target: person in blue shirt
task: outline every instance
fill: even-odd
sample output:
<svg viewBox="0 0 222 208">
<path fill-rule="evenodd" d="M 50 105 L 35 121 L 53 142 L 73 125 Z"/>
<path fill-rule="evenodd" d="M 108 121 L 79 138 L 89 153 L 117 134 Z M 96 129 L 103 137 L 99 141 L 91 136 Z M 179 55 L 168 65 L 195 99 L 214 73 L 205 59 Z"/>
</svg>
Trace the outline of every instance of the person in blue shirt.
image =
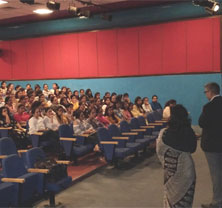
<svg viewBox="0 0 222 208">
<path fill-rule="evenodd" d="M 154 111 L 159 110 L 157 109 L 162 109 L 162 107 L 160 103 L 158 103 L 158 96 L 157 95 L 153 95 L 152 98 L 152 102 L 150 103 L 153 110 Z"/>
</svg>

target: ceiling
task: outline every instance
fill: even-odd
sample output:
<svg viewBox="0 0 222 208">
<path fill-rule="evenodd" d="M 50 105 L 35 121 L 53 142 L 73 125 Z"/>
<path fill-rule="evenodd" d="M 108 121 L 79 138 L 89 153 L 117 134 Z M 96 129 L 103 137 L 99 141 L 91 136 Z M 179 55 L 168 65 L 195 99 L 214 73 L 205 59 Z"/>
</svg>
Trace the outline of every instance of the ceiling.
<svg viewBox="0 0 222 208">
<path fill-rule="evenodd" d="M 52 14 L 48 15 L 38 15 L 33 13 L 33 10 L 42 8 L 46 8 L 46 2 L 49 0 L 35 0 L 35 3 L 33 4 L 22 3 L 20 0 L 6 0 L 9 2 L 6 4 L 0 5 L 0 26 L 11 25 L 15 25 L 21 23 L 23 23 L 46 20 L 55 19 L 67 18 L 71 16 L 68 12 L 69 5 L 75 6 L 84 10 L 90 10 L 94 14 L 112 12 L 129 9 L 143 7 L 149 7 L 158 5 L 169 4 L 177 2 L 183 2 L 183 0 L 124 0 L 85 0 L 81 1 L 77 0 L 53 0 L 60 3 L 60 10 L 56 11 Z"/>
</svg>

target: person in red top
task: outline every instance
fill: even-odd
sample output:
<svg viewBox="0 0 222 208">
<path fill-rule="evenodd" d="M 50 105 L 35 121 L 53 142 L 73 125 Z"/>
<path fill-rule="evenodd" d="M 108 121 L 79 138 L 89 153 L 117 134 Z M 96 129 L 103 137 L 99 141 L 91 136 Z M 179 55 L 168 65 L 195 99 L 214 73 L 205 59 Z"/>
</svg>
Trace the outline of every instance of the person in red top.
<svg viewBox="0 0 222 208">
<path fill-rule="evenodd" d="M 22 127 L 26 127 L 26 124 L 30 117 L 30 115 L 26 112 L 25 111 L 25 106 L 23 104 L 19 104 L 17 109 L 17 113 L 15 115 L 14 113 L 14 118 Z"/>
</svg>

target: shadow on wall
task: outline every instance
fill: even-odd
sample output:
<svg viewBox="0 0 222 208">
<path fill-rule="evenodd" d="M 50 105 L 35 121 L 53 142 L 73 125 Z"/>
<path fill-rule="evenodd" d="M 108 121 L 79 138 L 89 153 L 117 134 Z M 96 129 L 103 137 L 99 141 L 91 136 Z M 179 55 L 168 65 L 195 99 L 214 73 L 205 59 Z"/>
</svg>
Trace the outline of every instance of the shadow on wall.
<svg viewBox="0 0 222 208">
<path fill-rule="evenodd" d="M 155 76 L 137 77 L 115 78 L 86 79 L 77 79 L 55 80 L 46 80 L 24 81 L 12 81 L 15 85 L 19 84 L 24 87 L 28 82 L 33 86 L 38 83 L 42 87 L 44 83 L 48 84 L 50 89 L 52 88 L 52 84 L 56 82 L 60 87 L 65 86 L 69 87 L 72 91 L 77 90 L 91 88 L 93 94 L 98 91 L 103 96 L 106 91 L 113 92 L 117 92 L 118 94 L 122 94 L 128 92 L 130 96 L 131 101 L 134 102 L 135 97 L 138 96 L 145 97 L 147 95 L 151 102 L 151 96 L 155 94 L 159 96 L 159 101 L 164 108 L 166 100 L 173 99 L 177 100 L 177 103 L 183 104 L 187 109 L 191 116 L 193 125 L 197 125 L 199 116 L 201 112 L 203 105 L 208 102 L 204 94 L 204 85 L 209 82 L 217 82 L 221 87 L 221 77 L 219 73 L 215 74 L 209 74 L 187 75 L 175 75 Z"/>
</svg>

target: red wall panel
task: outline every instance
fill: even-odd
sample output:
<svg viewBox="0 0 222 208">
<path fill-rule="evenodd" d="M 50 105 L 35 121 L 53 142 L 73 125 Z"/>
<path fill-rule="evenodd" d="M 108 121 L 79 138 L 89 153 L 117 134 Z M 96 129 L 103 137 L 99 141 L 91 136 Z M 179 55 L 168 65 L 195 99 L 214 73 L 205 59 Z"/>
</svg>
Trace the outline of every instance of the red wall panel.
<svg viewBox="0 0 222 208">
<path fill-rule="evenodd" d="M 205 19 L 188 21 L 187 24 L 187 66 L 188 72 L 208 72 L 212 71 L 213 56 L 213 41 L 212 24 L 214 19 Z"/>
<path fill-rule="evenodd" d="M 153 26 L 141 27 L 139 33 L 139 44 L 140 52 L 139 50 L 140 66 L 140 74 L 142 75 L 157 74 L 161 74 L 162 72 L 162 38 L 162 25 L 157 25 Z"/>
<path fill-rule="evenodd" d="M 214 18 L 212 22 L 213 22 L 213 70 L 211 71 L 220 71 L 220 52 L 221 54 L 220 47 L 220 32 L 221 34 L 220 27 L 220 18 Z"/>
<path fill-rule="evenodd" d="M 58 36 L 59 41 L 60 45 L 60 50 L 61 58 L 60 60 L 62 65 L 61 69 L 62 71 L 61 78 L 75 77 L 79 77 L 79 65 L 78 46 L 78 35 L 76 34 L 64 34 L 66 35 L 62 35 Z"/>
<path fill-rule="evenodd" d="M 26 78 L 27 72 L 27 56 L 25 40 L 23 39 L 24 40 L 19 40 L 11 41 L 11 45 L 12 59 L 12 77 L 18 79 L 22 79 Z"/>
<path fill-rule="evenodd" d="M 0 40 L 0 48 L 3 52 L 2 51 L 2 56 L 0 58 L 0 74 L 1 80 L 8 80 L 12 79 L 12 72 L 11 57 L 12 51 L 11 53 L 10 42 L 8 41 L 3 41 L 1 42 Z"/>
<path fill-rule="evenodd" d="M 139 50 L 138 37 L 138 29 L 136 28 L 132 28 L 128 29 L 119 29 L 117 32 L 117 37 L 118 57 L 118 74 L 119 76 L 123 76 L 138 75 L 139 73 L 139 53 L 138 48 Z"/>
<path fill-rule="evenodd" d="M 116 76 L 118 75 L 117 54 L 117 30 L 110 30 L 106 31 L 100 31 L 97 33 L 97 37 L 98 57 L 98 75 L 102 77 L 107 76 Z"/>
<path fill-rule="evenodd" d="M 50 36 L 48 37 L 44 37 L 43 40 L 43 46 L 44 64 L 44 68 L 45 72 L 44 73 L 46 77 L 51 78 L 60 78 L 63 72 L 61 60 L 60 51 L 60 47 L 59 43 L 58 36 Z"/>
<path fill-rule="evenodd" d="M 97 33 L 95 32 L 89 32 L 85 33 L 80 33 L 79 36 L 79 63 L 80 77 L 97 77 L 98 75 L 97 53 Z"/>
<path fill-rule="evenodd" d="M 177 23 L 173 23 L 163 24 L 163 53 L 163 74 L 179 73 L 183 73 L 186 72 L 186 22 L 175 22 Z"/>
</svg>

